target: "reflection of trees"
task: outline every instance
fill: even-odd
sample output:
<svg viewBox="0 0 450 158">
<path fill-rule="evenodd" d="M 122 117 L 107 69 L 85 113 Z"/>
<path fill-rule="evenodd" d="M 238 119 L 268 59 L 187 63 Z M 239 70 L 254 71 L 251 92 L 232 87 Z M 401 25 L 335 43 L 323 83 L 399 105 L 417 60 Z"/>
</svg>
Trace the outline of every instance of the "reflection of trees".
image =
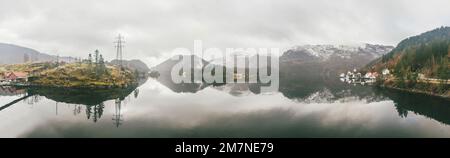
<svg viewBox="0 0 450 158">
<path fill-rule="evenodd" d="M 415 114 L 419 114 L 438 121 L 445 124 L 450 125 L 450 100 L 438 97 L 436 97 L 420 94 L 408 93 L 401 91 L 389 89 L 382 89 L 380 88 L 375 90 L 386 96 L 393 101 L 398 112 L 400 117 L 407 117 L 408 111 L 414 112 Z"/>
<path fill-rule="evenodd" d="M 92 120 L 95 122 L 97 122 L 99 118 L 100 119 L 103 114 L 104 108 L 104 103 L 101 103 L 97 105 L 90 105 L 86 106 L 86 113 L 87 119 L 90 119 L 92 115 Z"/>
<path fill-rule="evenodd" d="M 117 98 L 121 98 L 122 100 L 129 95 L 135 90 L 137 86 L 133 86 L 128 88 L 100 89 L 84 89 L 62 88 L 51 88 L 37 87 L 28 89 L 28 93 L 31 95 L 35 95 L 42 96 L 57 102 L 61 102 L 71 104 L 89 105 L 91 106 L 98 105 L 108 100 L 113 100 Z"/>
<path fill-rule="evenodd" d="M 115 123 L 118 126 L 123 119 L 123 116 L 120 112 L 122 102 L 129 96 L 130 96 L 132 92 L 134 97 L 137 98 L 139 94 L 139 89 L 138 91 L 137 86 L 131 86 L 127 88 L 103 89 L 85 89 L 63 88 L 36 87 L 35 87 L 24 90 L 23 97 L 18 99 L 19 101 L 23 100 L 29 104 L 33 104 L 38 102 L 44 97 L 57 102 L 55 108 L 58 108 L 57 104 L 59 103 L 74 104 L 73 114 L 76 115 L 80 114 L 83 110 L 83 106 L 86 114 L 87 119 L 91 119 L 96 123 L 103 115 L 105 106 L 104 102 L 110 100 L 115 100 L 116 106 L 116 111 L 114 115 L 120 116 Z M 17 102 L 18 101 L 14 101 L 11 105 Z M 6 108 L 10 106 L 10 105 L 3 107 Z"/>
<path fill-rule="evenodd" d="M 398 106 L 395 107 L 400 117 L 405 118 L 406 118 L 408 114 L 408 110 L 405 109 Z"/>
<path fill-rule="evenodd" d="M 113 120 L 117 127 L 120 125 L 123 120 L 123 116 L 120 112 L 122 102 L 124 101 L 126 97 L 133 93 L 134 97 L 138 97 L 140 91 L 135 87 L 131 87 L 123 89 L 78 89 L 56 88 L 35 88 L 29 89 L 29 92 L 35 96 L 43 96 L 49 99 L 53 100 L 57 102 L 61 102 L 69 104 L 76 104 L 73 111 L 74 115 L 79 114 L 82 110 L 82 106 L 84 106 L 87 119 L 91 119 L 96 123 L 103 115 L 105 106 L 104 102 L 110 100 L 115 100 L 115 105 L 116 111 L 113 116 L 118 118 Z"/>
<path fill-rule="evenodd" d="M 81 113 L 82 107 L 82 105 L 74 105 L 73 115 L 75 116 Z"/>
<path fill-rule="evenodd" d="M 139 89 L 136 89 L 134 92 L 134 97 L 137 98 L 139 94 Z"/>
<path fill-rule="evenodd" d="M 25 102 L 30 105 L 32 105 L 36 103 L 37 103 L 42 100 L 42 97 L 37 95 L 34 95 L 29 97 L 25 99 L 24 98 L 24 102 Z"/>
<path fill-rule="evenodd" d="M 21 101 L 31 105 L 40 101 L 44 97 L 56 102 L 55 110 L 57 115 L 58 111 L 58 104 L 61 103 L 71 104 L 74 106 L 73 111 L 73 115 L 79 115 L 83 110 L 84 106 L 87 119 L 91 119 L 96 123 L 103 115 L 105 106 L 104 102 L 111 100 L 115 100 L 115 112 L 113 116 L 116 118 L 114 124 L 118 127 L 123 120 L 123 114 L 121 114 L 121 109 L 122 103 L 126 101 L 126 98 L 131 99 L 131 92 L 136 99 L 139 95 L 139 90 L 137 87 L 145 83 L 148 78 L 139 79 L 139 84 L 130 86 L 126 88 L 100 89 L 88 89 L 66 88 L 35 87 L 30 88 L 18 87 L 4 87 L 0 86 L 0 95 L 15 96 L 19 96 L 20 98 L 0 107 L 0 111 L 9 107 Z"/>
</svg>

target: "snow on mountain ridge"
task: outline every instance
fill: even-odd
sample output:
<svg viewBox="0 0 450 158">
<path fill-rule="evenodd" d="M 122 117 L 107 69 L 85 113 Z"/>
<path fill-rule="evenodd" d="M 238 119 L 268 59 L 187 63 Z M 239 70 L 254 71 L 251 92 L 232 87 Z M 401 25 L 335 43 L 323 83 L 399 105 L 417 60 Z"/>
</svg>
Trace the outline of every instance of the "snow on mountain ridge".
<svg viewBox="0 0 450 158">
<path fill-rule="evenodd" d="M 357 55 L 363 53 L 364 56 L 368 54 L 375 58 L 381 57 L 382 55 L 387 53 L 391 51 L 394 47 L 390 46 L 379 45 L 367 44 L 357 46 L 345 45 L 307 45 L 297 46 L 287 51 L 284 55 L 291 56 L 297 53 L 301 52 L 313 57 L 317 58 L 321 60 L 328 60 L 332 56 L 337 56 L 337 57 L 350 59 L 353 55 Z"/>
</svg>

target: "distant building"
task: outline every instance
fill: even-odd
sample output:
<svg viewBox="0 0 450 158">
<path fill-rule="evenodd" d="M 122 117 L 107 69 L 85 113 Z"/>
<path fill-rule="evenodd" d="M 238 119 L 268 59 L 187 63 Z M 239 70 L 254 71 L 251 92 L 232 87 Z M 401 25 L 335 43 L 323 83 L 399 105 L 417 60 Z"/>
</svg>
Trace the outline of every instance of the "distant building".
<svg viewBox="0 0 450 158">
<path fill-rule="evenodd" d="M 348 71 L 346 77 L 346 78 L 350 79 L 355 77 L 355 76 L 352 72 Z"/>
<path fill-rule="evenodd" d="M 376 79 L 378 77 L 378 73 L 376 72 L 369 72 L 365 74 L 364 77 L 364 78 L 369 79 Z"/>
<path fill-rule="evenodd" d="M 360 79 L 362 76 L 363 75 L 359 72 L 357 73 L 356 74 L 356 78 Z"/>
<path fill-rule="evenodd" d="M 28 74 L 24 72 L 8 72 L 4 74 L 4 80 L 11 82 L 27 82 L 28 80 Z"/>
<path fill-rule="evenodd" d="M 418 78 L 420 79 L 424 79 L 425 77 L 425 75 L 421 73 L 418 73 Z"/>
<path fill-rule="evenodd" d="M 383 75 L 389 75 L 390 73 L 389 69 L 385 68 L 387 69 L 383 69 L 382 72 Z"/>
</svg>

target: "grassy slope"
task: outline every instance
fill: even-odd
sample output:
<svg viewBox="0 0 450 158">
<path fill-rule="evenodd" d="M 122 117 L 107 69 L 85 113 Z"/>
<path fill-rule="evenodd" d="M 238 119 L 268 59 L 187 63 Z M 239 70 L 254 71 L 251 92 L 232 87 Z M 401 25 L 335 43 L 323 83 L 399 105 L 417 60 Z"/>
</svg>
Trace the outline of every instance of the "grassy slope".
<svg viewBox="0 0 450 158">
<path fill-rule="evenodd" d="M 67 64 L 60 66 L 50 63 L 30 63 L 28 64 L 23 64 L 7 65 L 3 67 L 0 71 L 36 71 L 35 78 L 30 80 L 32 84 L 41 86 L 64 87 L 123 87 L 131 84 L 135 81 L 134 78 L 134 73 L 128 70 L 122 70 L 122 72 L 119 68 L 112 66 L 106 66 L 103 70 L 96 69 L 95 64 L 90 65 L 86 63 L 81 64 L 79 63 L 73 63 Z"/>
</svg>

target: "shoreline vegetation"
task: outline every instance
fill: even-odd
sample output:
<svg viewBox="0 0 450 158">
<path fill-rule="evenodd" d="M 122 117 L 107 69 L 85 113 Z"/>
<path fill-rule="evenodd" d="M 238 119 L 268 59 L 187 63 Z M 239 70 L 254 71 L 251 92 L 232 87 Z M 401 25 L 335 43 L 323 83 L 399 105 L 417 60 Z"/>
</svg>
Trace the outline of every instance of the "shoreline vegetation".
<svg viewBox="0 0 450 158">
<path fill-rule="evenodd" d="M 389 75 L 383 76 L 379 79 L 377 79 L 377 85 L 411 92 L 427 94 L 446 98 L 450 98 L 450 27 L 442 27 L 423 33 L 419 35 L 410 37 L 403 40 L 390 52 L 366 66 L 366 71 L 372 71 L 379 72 L 383 70 L 388 70 Z"/>
<path fill-rule="evenodd" d="M 424 89 L 416 88 L 402 88 L 398 87 L 393 84 L 379 84 L 381 85 L 376 85 L 377 87 L 391 89 L 405 92 L 419 94 L 427 95 L 431 96 L 438 97 L 450 100 L 450 91 L 448 91 L 445 93 L 436 93 L 432 91 Z M 431 83 L 420 83 L 425 85 L 428 84 L 433 84 Z M 447 84 L 447 88 L 448 90 L 448 86 Z M 430 87 L 432 86 L 428 86 L 426 87 Z"/>
<path fill-rule="evenodd" d="M 450 80 L 436 79 L 421 77 L 423 75 L 419 75 L 419 77 L 407 79 L 390 74 L 388 75 L 378 77 L 375 83 L 375 86 L 383 88 L 387 88 L 406 92 L 413 93 L 423 94 L 433 96 L 439 97 L 447 99 L 450 99 Z"/>
</svg>

